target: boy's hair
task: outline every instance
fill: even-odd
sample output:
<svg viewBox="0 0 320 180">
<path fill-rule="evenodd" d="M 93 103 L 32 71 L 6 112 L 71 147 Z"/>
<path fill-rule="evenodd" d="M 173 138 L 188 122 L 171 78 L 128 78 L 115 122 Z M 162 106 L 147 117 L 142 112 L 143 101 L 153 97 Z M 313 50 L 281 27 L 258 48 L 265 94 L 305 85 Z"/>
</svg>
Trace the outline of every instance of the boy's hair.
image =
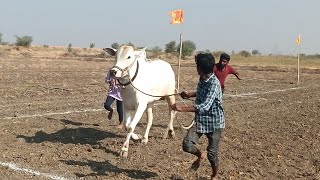
<svg viewBox="0 0 320 180">
<path fill-rule="evenodd" d="M 223 52 L 220 56 L 220 61 L 225 60 L 227 60 L 229 63 L 230 59 L 230 56 L 228 54 L 224 53 Z"/>
<path fill-rule="evenodd" d="M 199 67 L 203 72 L 204 73 L 208 74 L 213 72 L 214 65 L 215 63 L 215 58 L 211 55 L 213 54 L 207 53 L 200 53 L 195 56 L 195 59 L 197 67 Z"/>
</svg>

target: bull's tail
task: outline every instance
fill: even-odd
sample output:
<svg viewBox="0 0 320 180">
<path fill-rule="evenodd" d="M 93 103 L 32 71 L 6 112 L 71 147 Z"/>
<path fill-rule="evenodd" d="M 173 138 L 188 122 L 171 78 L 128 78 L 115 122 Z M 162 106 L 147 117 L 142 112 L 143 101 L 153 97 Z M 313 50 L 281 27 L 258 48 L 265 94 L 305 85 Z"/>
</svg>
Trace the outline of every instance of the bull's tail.
<svg viewBox="0 0 320 180">
<path fill-rule="evenodd" d="M 185 126 L 181 125 L 182 128 L 188 130 L 189 129 L 194 125 L 195 121 L 193 120 L 190 124 L 189 126 Z"/>
</svg>

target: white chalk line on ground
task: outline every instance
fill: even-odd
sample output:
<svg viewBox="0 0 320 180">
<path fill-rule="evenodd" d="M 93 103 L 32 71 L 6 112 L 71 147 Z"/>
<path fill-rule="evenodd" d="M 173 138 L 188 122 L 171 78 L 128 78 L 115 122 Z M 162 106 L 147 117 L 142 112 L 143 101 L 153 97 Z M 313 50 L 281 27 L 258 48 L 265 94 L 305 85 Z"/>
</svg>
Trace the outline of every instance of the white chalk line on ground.
<svg viewBox="0 0 320 180">
<path fill-rule="evenodd" d="M 62 115 L 75 113 L 92 112 L 105 111 L 105 109 L 86 109 L 82 110 L 79 110 L 62 112 L 58 112 L 39 114 L 28 115 L 24 115 L 13 117 L 5 117 L 1 119 L 11 119 L 26 118 L 39 117 L 57 115 Z M 293 88 L 285 89 L 281 89 L 269 91 L 264 92 L 250 93 L 236 94 L 234 95 L 230 94 L 226 94 L 223 96 L 230 97 L 243 97 L 247 98 L 248 97 L 252 97 L 256 95 L 259 95 L 272 93 L 289 91 L 301 89 L 306 88 L 308 87 L 295 87 Z M 165 105 L 167 105 L 167 103 L 155 103 L 154 106 Z M 185 101 L 183 102 L 187 102 L 189 101 Z"/>
<path fill-rule="evenodd" d="M 269 91 L 257 93 L 252 93 L 236 94 L 234 95 L 230 94 L 226 94 L 223 96 L 232 97 L 245 97 L 257 95 L 267 94 L 271 93 L 282 92 L 294 90 L 303 89 L 307 87 L 295 87 L 293 88 L 285 89 L 281 89 Z"/>
<path fill-rule="evenodd" d="M 40 117 L 47 116 L 58 115 L 62 115 L 75 113 L 92 112 L 104 111 L 106 110 L 102 108 L 100 109 L 91 109 L 77 110 L 73 111 L 59 112 L 47 113 L 41 114 L 25 115 L 18 116 L 14 117 L 5 117 L 2 119 L 14 119 L 25 118 Z M 165 105 L 167 105 L 167 103 L 158 103 L 154 104 L 154 106 Z"/>
<path fill-rule="evenodd" d="M 81 110 L 69 111 L 63 112 L 47 113 L 41 114 L 25 115 L 13 117 L 5 117 L 2 119 L 9 119 L 24 118 L 39 117 L 45 116 L 58 115 L 70 114 L 75 113 L 91 112 L 102 111 L 106 109 L 84 109 L 86 110 Z"/>
<path fill-rule="evenodd" d="M 58 180 L 67 180 L 69 179 L 61 176 L 60 176 L 47 173 L 41 173 L 41 172 L 30 169 L 25 168 L 21 167 L 20 168 L 17 164 L 10 162 L 0 162 L 0 166 L 6 167 L 15 171 L 22 172 L 29 174 L 35 175 L 36 176 L 40 176 L 51 179 Z"/>
<path fill-rule="evenodd" d="M 267 82 L 268 81 L 272 82 L 276 82 L 279 80 L 267 79 L 253 78 L 243 78 L 243 80 L 251 80 L 255 81 L 253 80 L 263 81 Z"/>
</svg>

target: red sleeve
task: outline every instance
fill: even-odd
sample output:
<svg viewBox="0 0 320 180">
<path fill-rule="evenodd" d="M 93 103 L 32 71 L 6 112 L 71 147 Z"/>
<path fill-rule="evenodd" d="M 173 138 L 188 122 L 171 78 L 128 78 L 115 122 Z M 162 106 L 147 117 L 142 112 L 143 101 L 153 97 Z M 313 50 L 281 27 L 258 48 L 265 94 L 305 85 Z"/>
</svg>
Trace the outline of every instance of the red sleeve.
<svg viewBox="0 0 320 180">
<path fill-rule="evenodd" d="M 229 66 L 228 70 L 229 68 L 229 74 L 235 74 L 236 73 L 236 69 L 230 66 Z"/>
<path fill-rule="evenodd" d="M 215 64 L 213 70 L 213 71 L 216 75 L 217 68 L 216 65 L 218 64 Z"/>
</svg>

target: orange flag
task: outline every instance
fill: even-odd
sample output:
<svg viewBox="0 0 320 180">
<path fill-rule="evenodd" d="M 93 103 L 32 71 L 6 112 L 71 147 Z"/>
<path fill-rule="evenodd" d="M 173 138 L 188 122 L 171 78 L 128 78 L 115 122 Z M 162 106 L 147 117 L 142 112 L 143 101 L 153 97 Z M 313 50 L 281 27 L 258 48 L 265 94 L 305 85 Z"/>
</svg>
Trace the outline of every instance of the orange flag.
<svg viewBox="0 0 320 180">
<path fill-rule="evenodd" d="M 301 36 L 300 33 L 296 41 L 296 42 L 299 46 L 301 42 Z"/>
<path fill-rule="evenodd" d="M 171 22 L 169 23 L 172 24 L 178 24 L 183 23 L 184 18 L 183 15 L 183 10 L 173 10 L 175 11 L 171 11 L 170 14 L 172 18 Z"/>
</svg>

